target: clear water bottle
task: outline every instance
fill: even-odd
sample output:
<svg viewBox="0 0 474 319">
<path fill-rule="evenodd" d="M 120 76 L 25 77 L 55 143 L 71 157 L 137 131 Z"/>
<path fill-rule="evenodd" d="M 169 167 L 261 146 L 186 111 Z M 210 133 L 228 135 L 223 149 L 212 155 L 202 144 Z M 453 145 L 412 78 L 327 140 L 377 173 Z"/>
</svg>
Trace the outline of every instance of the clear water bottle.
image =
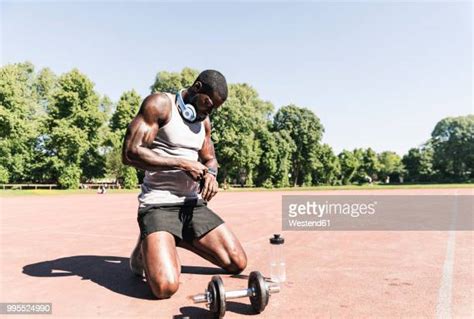
<svg viewBox="0 0 474 319">
<path fill-rule="evenodd" d="M 286 267 L 283 250 L 284 238 L 279 234 L 275 234 L 270 240 L 271 247 L 270 266 L 270 273 L 271 281 L 274 282 L 281 283 L 286 281 Z"/>
</svg>

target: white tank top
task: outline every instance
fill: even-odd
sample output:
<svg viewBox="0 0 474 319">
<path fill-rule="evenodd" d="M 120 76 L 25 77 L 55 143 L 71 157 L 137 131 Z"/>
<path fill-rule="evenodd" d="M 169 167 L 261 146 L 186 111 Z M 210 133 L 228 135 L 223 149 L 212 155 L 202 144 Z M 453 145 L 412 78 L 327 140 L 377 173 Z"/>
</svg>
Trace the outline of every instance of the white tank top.
<svg viewBox="0 0 474 319">
<path fill-rule="evenodd" d="M 198 153 L 204 143 L 205 135 L 205 130 L 203 122 L 188 123 L 182 118 L 175 101 L 175 95 L 165 93 L 171 99 L 171 117 L 168 123 L 159 128 L 157 135 L 152 144 L 151 150 L 164 157 L 182 158 L 195 161 L 199 159 Z M 152 171 L 146 171 L 140 194 L 138 198 L 140 207 L 159 204 L 182 203 L 187 200 L 200 199 L 199 190 L 199 183 L 195 181 L 185 172 L 181 170 L 169 169 L 164 170 Z"/>
</svg>

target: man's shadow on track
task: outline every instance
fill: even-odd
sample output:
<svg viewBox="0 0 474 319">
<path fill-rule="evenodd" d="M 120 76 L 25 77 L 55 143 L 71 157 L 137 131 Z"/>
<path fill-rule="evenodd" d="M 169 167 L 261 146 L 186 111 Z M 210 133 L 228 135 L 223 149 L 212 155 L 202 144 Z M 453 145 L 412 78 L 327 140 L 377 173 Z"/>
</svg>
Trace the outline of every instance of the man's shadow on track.
<svg viewBox="0 0 474 319">
<path fill-rule="evenodd" d="M 145 281 L 131 273 L 129 266 L 129 258 L 113 256 L 80 255 L 61 258 L 27 265 L 23 267 L 23 273 L 35 277 L 51 277 L 78 276 L 85 280 L 89 280 L 114 292 L 131 297 L 142 299 L 152 300 L 156 299 Z M 188 266 L 182 266 L 181 273 L 201 274 L 205 275 L 216 274 L 225 274 L 226 272 L 220 268 L 210 267 Z"/>
</svg>

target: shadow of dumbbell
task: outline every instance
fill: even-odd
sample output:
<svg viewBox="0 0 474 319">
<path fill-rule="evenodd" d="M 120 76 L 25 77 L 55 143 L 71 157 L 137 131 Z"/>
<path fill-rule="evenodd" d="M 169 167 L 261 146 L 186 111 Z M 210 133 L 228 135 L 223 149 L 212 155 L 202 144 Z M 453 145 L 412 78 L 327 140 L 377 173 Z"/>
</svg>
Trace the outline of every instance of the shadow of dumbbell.
<svg viewBox="0 0 474 319">
<path fill-rule="evenodd" d="M 227 301 L 226 303 L 227 311 L 233 312 L 238 314 L 247 315 L 251 315 L 253 316 L 259 314 L 254 311 L 254 310 L 251 305 L 233 301 Z"/>
<path fill-rule="evenodd" d="M 191 319 L 200 318 L 205 319 L 209 318 L 209 319 L 213 318 L 213 315 L 207 310 L 202 308 L 190 306 L 186 307 L 182 307 L 179 309 L 181 313 L 181 314 L 173 316 L 173 319 Z"/>
<path fill-rule="evenodd" d="M 180 308 L 181 314 L 172 316 L 173 319 L 211 319 L 215 318 L 213 313 L 208 310 L 202 308 L 191 306 L 187 306 L 189 307 L 184 307 Z M 251 306 L 243 303 L 235 302 L 231 301 L 227 301 L 227 311 L 232 312 L 237 314 L 246 315 L 252 316 L 257 315 Z"/>
</svg>

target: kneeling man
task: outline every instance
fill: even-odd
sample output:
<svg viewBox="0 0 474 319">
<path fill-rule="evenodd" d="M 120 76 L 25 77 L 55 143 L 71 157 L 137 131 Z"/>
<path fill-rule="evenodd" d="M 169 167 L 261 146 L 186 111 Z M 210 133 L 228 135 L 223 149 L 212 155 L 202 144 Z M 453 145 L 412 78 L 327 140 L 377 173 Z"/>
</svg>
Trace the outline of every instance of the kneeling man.
<svg viewBox="0 0 474 319">
<path fill-rule="evenodd" d="M 140 229 L 140 237 L 130 259 L 130 265 L 133 272 L 141 276 L 144 272 L 152 291 L 157 298 L 168 298 L 178 290 L 181 266 L 176 247 L 179 246 L 190 250 L 231 273 L 239 273 L 245 269 L 247 262 L 246 255 L 239 241 L 220 217 L 207 207 L 207 202 L 211 200 L 218 190 L 216 178 L 218 166 L 211 137 L 211 126 L 209 114 L 217 109 L 225 102 L 228 93 L 226 80 L 220 72 L 213 70 L 207 70 L 200 73 L 192 86 L 175 94 L 167 93 L 154 93 L 147 97 L 143 102 L 138 113 L 128 127 L 123 146 L 123 162 L 146 171 L 139 198 L 138 221 Z"/>
</svg>

